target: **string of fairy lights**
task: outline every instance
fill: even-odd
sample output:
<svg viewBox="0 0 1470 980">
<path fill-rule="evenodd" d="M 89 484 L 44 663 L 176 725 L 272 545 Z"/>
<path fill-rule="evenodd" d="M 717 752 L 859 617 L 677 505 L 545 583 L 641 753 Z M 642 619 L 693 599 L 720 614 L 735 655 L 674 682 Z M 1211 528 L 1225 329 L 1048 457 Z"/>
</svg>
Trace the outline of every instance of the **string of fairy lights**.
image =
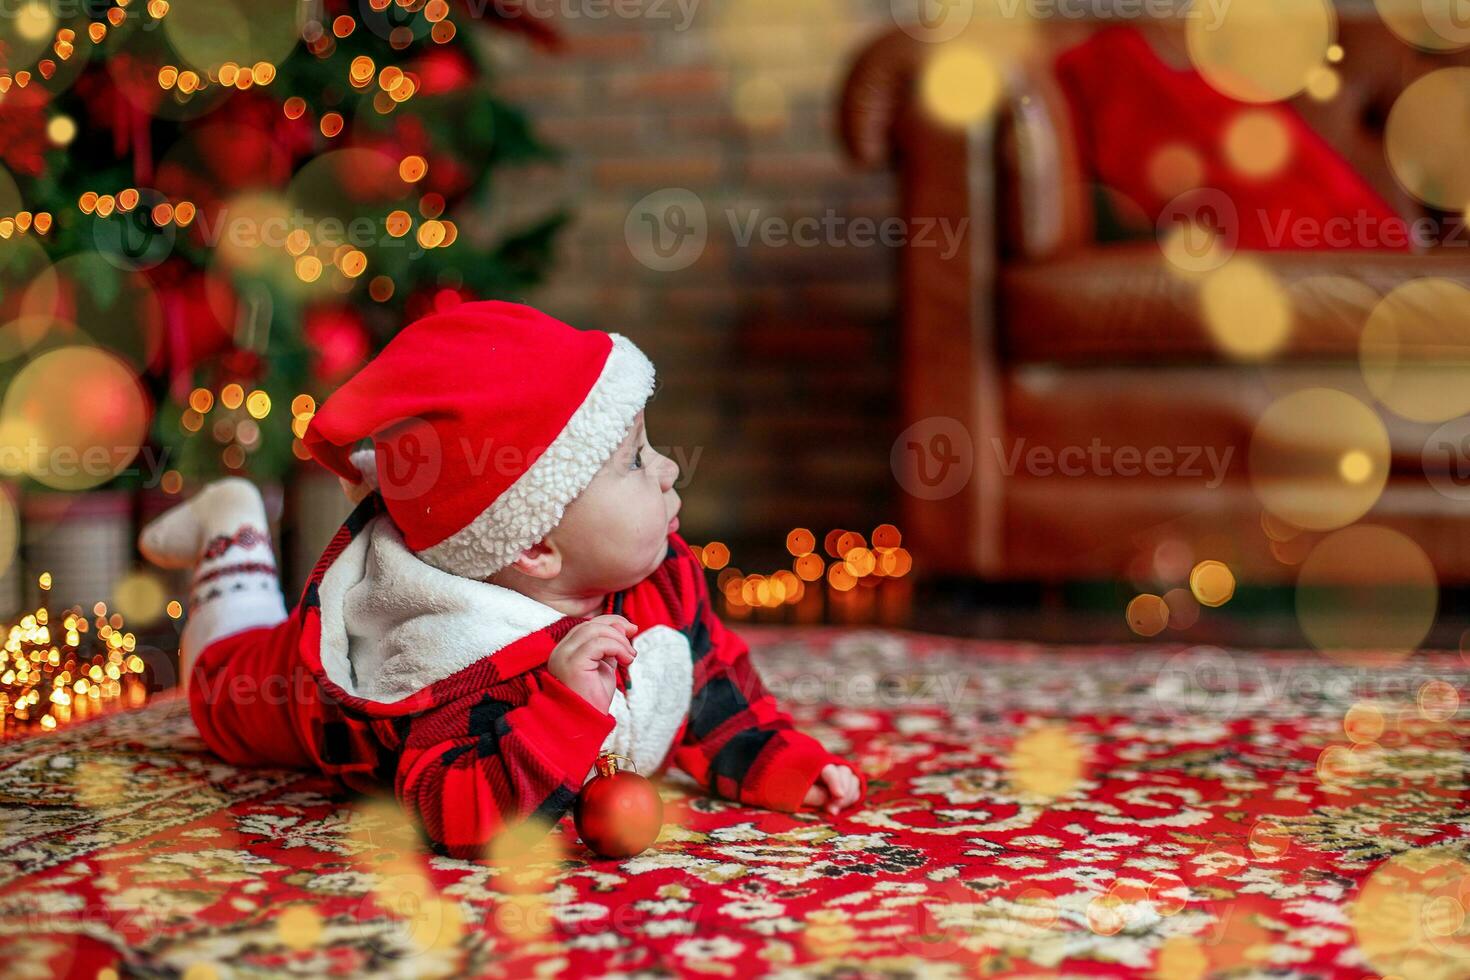
<svg viewBox="0 0 1470 980">
<path fill-rule="evenodd" d="M 201 72 L 174 64 L 160 65 L 155 78 L 160 89 L 185 103 L 213 87 L 242 90 L 269 85 L 277 78 L 277 67 L 266 59 L 247 66 L 229 60 Z M 423 82 L 416 73 L 391 64 L 380 68 L 369 55 L 357 55 L 348 65 L 347 80 L 355 91 L 375 90 L 370 104 L 377 114 L 388 115 L 420 93 Z M 296 276 L 304 283 L 315 283 L 329 264 L 349 283 L 364 274 L 369 264 L 365 252 L 348 244 L 316 244 L 305 229 L 296 229 L 283 246 L 293 259 Z M 418 223 L 406 209 L 396 209 L 385 218 L 384 231 L 397 240 L 413 232 L 416 243 L 424 250 L 452 246 L 460 234 L 456 223 L 444 217 L 445 200 L 435 191 L 420 196 Z M 56 29 L 50 45 L 53 56 L 39 59 L 35 71 L 0 69 L 0 97 L 14 88 L 25 89 L 37 75 L 48 81 L 55 75 L 59 61 L 69 61 L 76 52 L 77 31 L 65 27 Z M 329 27 L 314 21 L 304 25 L 300 36 L 310 54 L 324 60 L 334 56 L 338 41 L 353 34 L 359 23 L 349 15 L 338 15 Z M 103 217 L 132 212 L 142 200 L 140 189 L 129 187 L 114 191 L 89 190 L 78 196 L 77 207 L 82 214 Z M 158 200 L 151 204 L 148 215 L 156 227 L 188 228 L 197 216 L 197 204 L 188 200 Z M 53 213 L 24 211 L 0 217 L 0 240 L 27 233 L 48 234 L 56 222 Z M 448 44 L 457 34 L 446 0 L 429 0 L 421 12 L 431 27 L 428 37 L 436 44 Z M 40 40 L 54 25 L 55 17 L 36 3 L 23 7 L 18 30 L 29 40 Z M 115 0 L 117 5 L 107 11 L 107 23 L 93 22 L 86 31 L 88 40 L 97 46 L 126 21 L 131 0 Z M 410 186 L 427 177 L 428 161 L 420 154 L 409 154 L 398 162 L 397 175 Z M 61 114 L 49 120 L 46 134 L 57 147 L 69 144 L 78 131 L 74 120 Z M 340 111 L 322 112 L 316 126 L 328 140 L 342 136 L 347 124 Z M 382 304 L 394 297 L 395 285 L 391 277 L 379 275 L 369 280 L 369 296 Z M 308 104 L 301 96 L 290 96 L 281 104 L 284 118 L 295 121 L 307 114 Z M 416 38 L 410 27 L 399 27 L 390 32 L 388 43 L 395 51 L 407 48 Z M 150 0 L 144 9 L 157 22 L 171 10 L 167 0 Z M 370 0 L 370 8 L 381 13 L 393 2 L 408 9 L 419 0 Z"/>
<path fill-rule="evenodd" d="M 717 573 L 716 585 L 721 611 L 732 618 L 746 619 L 759 612 L 791 607 L 810 615 L 820 615 L 823 604 L 841 613 L 860 617 L 871 611 L 866 607 L 884 600 L 892 613 L 908 609 L 912 594 L 907 582 L 899 584 L 912 570 L 912 556 L 902 545 L 902 534 L 895 525 L 884 523 L 873 529 L 870 540 L 857 530 L 833 529 L 824 535 L 820 554 L 815 533 L 804 527 L 793 528 L 786 536 L 786 550 L 791 557 L 790 567 L 766 573 L 747 573 L 730 564 L 732 554 L 726 544 L 717 540 L 690 548 L 706 569 Z"/>
<path fill-rule="evenodd" d="M 95 603 L 90 619 L 77 605 L 60 612 L 60 622 L 44 603 L 9 627 L 0 656 L 0 740 L 50 730 L 123 708 L 138 707 L 147 700 L 146 664 L 136 652 L 136 635 L 125 629 L 122 613 L 109 612 L 105 602 Z M 38 585 L 43 594 L 53 586 L 50 571 L 38 576 Z"/>
<path fill-rule="evenodd" d="M 248 391 L 241 385 L 231 381 L 222 387 L 218 394 L 206 387 L 196 387 L 189 395 L 187 408 L 180 418 L 180 426 L 189 433 L 207 432 L 221 447 L 222 462 L 231 470 L 244 468 L 247 454 L 259 447 L 262 436 L 260 422 L 266 419 L 273 407 L 269 393 L 259 389 Z M 306 430 L 316 410 L 316 401 L 311 395 L 303 393 L 292 399 L 291 408 L 292 453 L 302 461 L 310 460 L 311 456 L 303 441 Z M 175 495 L 183 490 L 185 482 L 180 470 L 170 469 L 160 478 L 160 487 L 166 494 Z"/>
</svg>

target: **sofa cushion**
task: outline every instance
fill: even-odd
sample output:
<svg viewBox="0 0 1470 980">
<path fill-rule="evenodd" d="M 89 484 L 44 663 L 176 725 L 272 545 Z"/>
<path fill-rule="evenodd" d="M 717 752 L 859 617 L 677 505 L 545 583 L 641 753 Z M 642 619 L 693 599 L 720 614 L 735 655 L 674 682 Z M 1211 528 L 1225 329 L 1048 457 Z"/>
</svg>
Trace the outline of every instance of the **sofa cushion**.
<svg viewBox="0 0 1470 980">
<path fill-rule="evenodd" d="M 1011 263 L 999 273 L 1003 354 L 1012 362 L 1103 363 L 1222 363 L 1232 360 L 1222 350 L 1201 311 L 1200 278 L 1171 266 L 1154 243 L 1096 248 L 1040 263 Z M 1423 255 L 1367 252 L 1271 252 L 1248 253 L 1275 277 L 1291 300 L 1294 323 L 1275 357 L 1284 360 L 1357 358 L 1360 331 L 1380 297 L 1413 278 L 1440 277 L 1470 287 L 1470 250 L 1461 246 Z"/>
</svg>

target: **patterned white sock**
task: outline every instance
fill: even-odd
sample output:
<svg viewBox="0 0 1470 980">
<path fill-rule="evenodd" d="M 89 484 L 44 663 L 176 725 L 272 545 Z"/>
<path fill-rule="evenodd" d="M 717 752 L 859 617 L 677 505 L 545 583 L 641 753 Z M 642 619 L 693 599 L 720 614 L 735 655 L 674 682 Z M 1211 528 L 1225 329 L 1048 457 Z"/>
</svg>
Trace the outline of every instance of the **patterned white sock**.
<svg viewBox="0 0 1470 980">
<path fill-rule="evenodd" d="M 139 535 L 139 549 L 150 561 L 167 568 L 194 567 L 187 609 L 188 619 L 180 638 L 180 686 L 187 691 L 189 676 L 200 652 L 213 641 L 251 628 L 274 625 L 287 618 L 269 533 L 264 503 L 257 488 L 245 479 L 232 477 L 210 483 L 190 499 L 174 507 L 147 525 Z"/>
</svg>

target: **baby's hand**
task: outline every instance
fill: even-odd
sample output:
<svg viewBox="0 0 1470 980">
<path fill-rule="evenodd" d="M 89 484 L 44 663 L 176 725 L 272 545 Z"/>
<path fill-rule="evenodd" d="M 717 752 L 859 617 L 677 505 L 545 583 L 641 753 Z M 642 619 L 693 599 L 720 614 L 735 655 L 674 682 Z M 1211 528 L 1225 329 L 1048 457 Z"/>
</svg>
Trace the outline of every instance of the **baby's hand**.
<svg viewBox="0 0 1470 980">
<path fill-rule="evenodd" d="M 848 765 L 830 764 L 823 767 L 817 780 L 808 791 L 803 801 L 803 805 L 825 808 L 830 815 L 835 815 L 841 810 L 859 801 L 860 781 Z"/>
<path fill-rule="evenodd" d="M 548 668 L 551 674 L 599 710 L 607 713 L 617 686 L 616 672 L 618 664 L 629 665 L 635 660 L 636 652 L 629 638 L 637 632 L 637 627 L 624 617 L 612 614 L 599 616 L 573 627 L 555 647 L 548 659 Z"/>
</svg>

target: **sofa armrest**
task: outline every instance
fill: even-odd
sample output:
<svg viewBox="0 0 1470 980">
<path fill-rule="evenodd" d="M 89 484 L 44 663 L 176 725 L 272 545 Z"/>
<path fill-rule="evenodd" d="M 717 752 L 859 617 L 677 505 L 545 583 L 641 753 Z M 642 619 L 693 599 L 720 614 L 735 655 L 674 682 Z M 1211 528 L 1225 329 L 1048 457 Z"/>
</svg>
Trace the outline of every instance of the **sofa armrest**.
<svg viewBox="0 0 1470 980">
<path fill-rule="evenodd" d="M 974 469 L 966 482 L 941 495 L 914 492 L 913 475 L 896 471 L 899 483 L 910 491 L 900 497 L 907 538 L 930 572 L 1000 572 L 1003 553 L 1003 482 L 994 453 L 981 450 L 1002 433 L 1001 390 L 995 329 L 997 257 L 995 174 L 996 130 L 993 119 L 982 119 L 964 130 L 939 126 L 923 112 L 915 93 L 924 57 L 935 48 L 896 31 L 876 40 L 859 56 L 848 79 L 841 108 L 842 131 L 850 154 L 865 166 L 894 165 L 899 182 L 899 215 L 914 234 L 899 255 L 903 321 L 900 340 L 901 424 L 914 442 L 926 447 L 948 418 L 958 422 L 969 445 L 957 447 Z M 894 457 L 896 470 L 903 468 L 903 447 Z M 920 224 L 932 232 L 919 243 Z"/>
</svg>

